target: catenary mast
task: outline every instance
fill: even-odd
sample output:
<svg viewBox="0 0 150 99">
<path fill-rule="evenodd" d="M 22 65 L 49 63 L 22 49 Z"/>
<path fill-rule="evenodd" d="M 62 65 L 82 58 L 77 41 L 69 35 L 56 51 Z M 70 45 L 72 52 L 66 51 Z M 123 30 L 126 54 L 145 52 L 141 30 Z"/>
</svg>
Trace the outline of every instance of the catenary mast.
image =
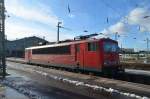
<svg viewBox="0 0 150 99">
<path fill-rule="evenodd" d="M 5 44 L 6 40 L 5 42 L 5 9 L 4 0 L 0 0 L 0 68 L 3 74 L 3 77 L 5 77 L 6 73 L 6 57 Z"/>
</svg>

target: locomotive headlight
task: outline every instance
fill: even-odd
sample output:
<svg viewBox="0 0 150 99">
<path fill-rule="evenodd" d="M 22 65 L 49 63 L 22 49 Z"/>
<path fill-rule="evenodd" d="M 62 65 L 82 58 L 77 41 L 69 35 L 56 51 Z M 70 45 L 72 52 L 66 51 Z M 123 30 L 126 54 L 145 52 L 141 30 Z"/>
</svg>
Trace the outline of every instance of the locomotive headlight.
<svg viewBox="0 0 150 99">
<path fill-rule="evenodd" d="M 104 65 L 108 65 L 110 63 L 108 61 L 104 61 Z"/>
<path fill-rule="evenodd" d="M 104 61 L 104 65 L 113 65 L 119 63 L 116 61 L 110 61 L 106 60 L 108 61 Z"/>
<path fill-rule="evenodd" d="M 104 62 L 104 65 L 107 65 L 107 62 Z"/>
</svg>

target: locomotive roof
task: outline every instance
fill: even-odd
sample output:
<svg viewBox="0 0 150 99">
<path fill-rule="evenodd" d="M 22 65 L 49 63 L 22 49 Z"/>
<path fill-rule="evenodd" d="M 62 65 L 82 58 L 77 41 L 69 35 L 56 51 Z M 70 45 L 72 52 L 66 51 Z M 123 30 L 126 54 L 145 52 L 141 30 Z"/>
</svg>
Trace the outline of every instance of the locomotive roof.
<svg viewBox="0 0 150 99">
<path fill-rule="evenodd" d="M 47 45 L 39 46 L 35 46 L 27 48 L 26 49 L 26 50 L 31 49 L 36 49 L 50 47 L 54 47 L 67 45 L 74 44 L 76 44 L 88 42 L 92 42 L 106 40 L 111 41 L 116 43 L 118 42 L 108 38 L 102 38 L 100 39 L 95 39 L 81 40 L 77 40 L 70 42 L 58 43 Z"/>
</svg>

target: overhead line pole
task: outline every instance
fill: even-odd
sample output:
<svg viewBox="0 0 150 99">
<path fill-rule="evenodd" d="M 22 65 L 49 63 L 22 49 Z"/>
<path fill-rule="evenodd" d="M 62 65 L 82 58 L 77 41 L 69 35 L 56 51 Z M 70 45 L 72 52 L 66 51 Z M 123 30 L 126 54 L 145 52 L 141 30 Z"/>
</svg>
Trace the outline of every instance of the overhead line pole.
<svg viewBox="0 0 150 99">
<path fill-rule="evenodd" d="M 115 39 L 117 42 L 118 38 L 118 32 L 116 32 L 115 35 Z"/>
<path fill-rule="evenodd" d="M 1 63 L 1 67 L 3 72 L 3 79 L 6 75 L 6 57 L 5 44 L 5 9 L 4 0 L 0 0 L 0 44 L 1 50 L 0 54 L 2 54 L 0 56 L 1 60 L 0 58 Z"/>
<path fill-rule="evenodd" d="M 59 33 L 60 35 L 59 31 L 60 33 L 60 28 L 61 28 L 60 24 L 62 24 L 62 22 L 58 22 L 57 29 L 57 43 L 59 43 Z"/>
<path fill-rule="evenodd" d="M 146 39 L 147 47 L 147 60 L 148 62 L 148 58 L 149 50 L 149 38 Z"/>
<path fill-rule="evenodd" d="M 61 42 L 60 41 L 60 28 L 64 28 L 63 29 L 71 31 L 71 30 L 72 29 L 61 26 L 62 22 L 58 22 L 57 25 L 57 43 Z"/>
<path fill-rule="evenodd" d="M 149 42 L 150 42 L 149 38 L 147 38 L 143 41 L 146 41 L 146 54 L 145 52 L 146 59 L 146 63 L 148 61 L 149 49 Z"/>
</svg>

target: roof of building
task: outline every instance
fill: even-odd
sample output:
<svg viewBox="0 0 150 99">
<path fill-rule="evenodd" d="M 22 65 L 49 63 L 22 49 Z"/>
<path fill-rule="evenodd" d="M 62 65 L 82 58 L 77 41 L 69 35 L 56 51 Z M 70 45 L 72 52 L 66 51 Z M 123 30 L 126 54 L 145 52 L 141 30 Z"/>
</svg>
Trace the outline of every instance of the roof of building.
<svg viewBox="0 0 150 99">
<path fill-rule="evenodd" d="M 34 36 L 30 37 L 26 37 L 21 39 L 17 39 L 12 41 L 8 41 L 7 39 L 7 44 L 6 45 L 7 49 L 12 50 L 22 50 L 26 48 L 27 47 L 36 46 L 40 45 L 38 44 L 42 42 L 43 43 L 49 43 L 49 42 L 41 38 Z"/>
</svg>

